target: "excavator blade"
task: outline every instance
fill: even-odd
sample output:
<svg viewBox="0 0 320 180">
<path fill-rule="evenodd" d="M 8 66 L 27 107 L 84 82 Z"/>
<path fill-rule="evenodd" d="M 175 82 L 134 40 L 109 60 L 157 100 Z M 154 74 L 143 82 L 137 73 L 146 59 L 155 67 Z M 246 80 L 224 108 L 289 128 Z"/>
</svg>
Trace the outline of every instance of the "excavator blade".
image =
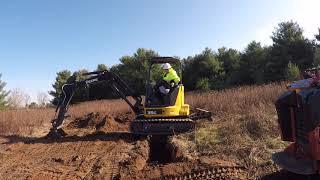
<svg viewBox="0 0 320 180">
<path fill-rule="evenodd" d="M 189 115 L 189 118 L 193 120 L 193 121 L 206 119 L 210 121 L 214 120 L 212 118 L 213 115 L 215 115 L 211 112 L 207 110 L 198 108 L 194 108 L 196 109 L 191 111 L 193 111 L 192 114 Z"/>
<path fill-rule="evenodd" d="M 278 152 L 273 154 L 272 156 L 272 160 L 281 168 L 288 171 L 298 174 L 307 175 L 311 175 L 316 173 L 316 172 L 313 167 L 313 163 L 312 160 L 303 158 L 300 158 L 296 157 L 289 153 L 285 151 L 281 151 L 283 152 Z"/>
</svg>

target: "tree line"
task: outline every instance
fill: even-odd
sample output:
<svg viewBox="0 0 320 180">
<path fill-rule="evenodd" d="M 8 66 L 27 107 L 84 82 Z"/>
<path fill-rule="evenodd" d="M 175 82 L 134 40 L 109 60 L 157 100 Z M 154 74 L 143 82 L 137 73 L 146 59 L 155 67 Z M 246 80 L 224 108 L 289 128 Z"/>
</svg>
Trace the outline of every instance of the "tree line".
<svg viewBox="0 0 320 180">
<path fill-rule="evenodd" d="M 250 42 L 242 52 L 235 49 L 224 47 L 220 48 L 216 51 L 206 47 L 201 53 L 191 56 L 182 59 L 183 84 L 185 85 L 187 91 L 201 90 L 220 89 L 242 85 L 260 84 L 277 81 L 290 80 L 295 80 L 301 77 L 301 71 L 311 67 L 320 65 L 320 30 L 314 39 L 309 39 L 303 36 L 303 30 L 295 21 L 280 22 L 272 34 L 271 38 L 273 42 L 271 46 L 262 46 L 261 43 L 254 41 Z M 145 90 L 145 85 L 149 59 L 159 55 L 155 50 L 139 48 L 132 56 L 124 56 L 119 59 L 120 63 L 109 68 L 105 65 L 101 64 L 97 66 L 96 70 L 108 70 L 117 74 L 133 89 L 140 94 L 144 94 Z M 79 102 L 89 100 L 112 98 L 116 96 L 107 84 L 101 83 L 89 88 L 77 90 L 73 98 L 73 102 Z M 58 96 L 61 92 L 61 87 L 73 73 L 81 80 L 80 74 L 89 70 L 81 70 L 73 72 L 65 70 L 57 73 L 57 77 L 50 95 L 54 96 L 53 103 L 56 104 L 58 100 Z"/>
<path fill-rule="evenodd" d="M 301 77 L 301 71 L 311 67 L 320 66 L 320 29 L 313 39 L 309 39 L 303 36 L 303 30 L 295 21 L 282 22 L 278 24 L 271 36 L 273 44 L 269 46 L 262 46 L 261 43 L 254 41 L 250 42 L 243 51 L 225 47 L 221 47 L 216 51 L 206 47 L 201 53 L 191 56 L 182 59 L 183 83 L 187 91 L 216 89 L 220 89 L 242 85 L 260 84 L 277 81 L 290 80 L 295 80 Z M 148 60 L 153 57 L 160 56 L 155 50 L 139 48 L 132 56 L 124 56 L 119 59 L 119 63 L 109 68 L 103 64 L 99 64 L 95 70 L 108 70 L 117 74 L 133 89 L 140 94 L 144 94 L 145 90 L 145 84 L 148 66 Z M 112 98 L 117 97 L 106 83 L 99 83 L 88 88 L 76 90 L 72 103 L 90 100 Z M 67 70 L 58 72 L 53 86 L 53 90 L 48 93 L 53 97 L 52 103 L 57 104 L 62 86 L 70 76 L 75 75 L 79 81 L 83 78 L 81 74 L 89 71 L 84 69 L 74 72 Z M 1 96 L 6 95 L 1 93 L 1 82 L 0 85 L 0 106 L 1 104 Z"/>
</svg>

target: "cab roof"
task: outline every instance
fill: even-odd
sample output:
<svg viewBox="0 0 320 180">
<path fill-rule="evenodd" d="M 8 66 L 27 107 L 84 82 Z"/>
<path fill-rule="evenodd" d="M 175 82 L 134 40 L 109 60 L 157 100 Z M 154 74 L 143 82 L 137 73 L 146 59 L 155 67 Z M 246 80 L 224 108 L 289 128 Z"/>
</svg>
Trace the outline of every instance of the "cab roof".
<svg viewBox="0 0 320 180">
<path fill-rule="evenodd" d="M 154 57 L 150 59 L 151 64 L 156 64 L 171 63 L 179 63 L 180 65 L 180 60 L 176 58 L 172 57 Z"/>
</svg>

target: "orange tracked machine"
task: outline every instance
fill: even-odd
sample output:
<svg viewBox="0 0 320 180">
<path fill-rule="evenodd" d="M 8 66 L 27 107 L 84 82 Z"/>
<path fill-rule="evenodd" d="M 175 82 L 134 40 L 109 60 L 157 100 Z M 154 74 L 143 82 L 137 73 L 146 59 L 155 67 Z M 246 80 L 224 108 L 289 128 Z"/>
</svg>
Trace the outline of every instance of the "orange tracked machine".
<svg viewBox="0 0 320 180">
<path fill-rule="evenodd" d="M 275 153 L 273 154 L 272 158 L 275 163 L 282 168 L 293 173 L 307 175 L 316 174 L 320 174 L 320 90 L 318 72 L 319 68 L 308 69 L 306 73 L 313 74 L 310 78 L 294 82 L 288 87 L 288 91 L 281 95 L 277 100 L 275 104 L 278 116 L 278 121 L 281 132 L 282 140 L 292 142 L 284 151 Z"/>
</svg>

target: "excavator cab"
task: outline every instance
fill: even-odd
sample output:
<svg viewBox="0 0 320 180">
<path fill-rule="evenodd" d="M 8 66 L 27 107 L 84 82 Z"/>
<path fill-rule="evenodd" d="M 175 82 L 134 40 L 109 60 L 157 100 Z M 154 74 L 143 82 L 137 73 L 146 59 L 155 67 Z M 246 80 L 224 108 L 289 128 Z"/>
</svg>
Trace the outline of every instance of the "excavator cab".
<svg viewBox="0 0 320 180">
<path fill-rule="evenodd" d="M 211 113 L 207 111 L 199 109 L 197 114 L 190 114 L 190 109 L 189 105 L 184 103 L 184 87 L 182 83 L 182 72 L 181 63 L 178 59 L 171 57 L 155 57 L 149 60 L 149 65 L 148 76 L 146 84 L 146 94 L 145 101 L 143 109 L 143 115 L 136 117 L 132 122 L 130 126 L 130 131 L 135 134 L 154 135 L 170 135 L 178 133 L 183 133 L 194 129 L 195 124 L 194 121 L 204 115 L 206 116 L 202 118 L 211 117 Z M 171 88 L 167 95 L 160 95 L 158 88 L 157 83 L 155 83 L 155 78 L 161 78 L 159 71 L 161 72 L 160 65 L 165 63 L 170 63 L 178 73 L 180 78 L 180 82 Z"/>
<path fill-rule="evenodd" d="M 155 57 L 150 60 L 149 63 L 148 76 L 146 84 L 146 93 L 144 113 L 144 117 L 166 117 L 183 116 L 187 116 L 190 114 L 189 109 L 189 105 L 184 103 L 184 87 L 182 83 L 182 66 L 180 60 L 172 57 Z M 159 91 L 158 86 L 160 79 L 158 79 L 162 77 L 159 72 L 159 64 L 170 63 L 174 67 L 178 74 L 180 78 L 180 82 L 172 87 L 171 86 L 168 94 L 161 94 Z M 158 78 L 157 82 L 156 84 L 154 78 Z M 153 76 L 156 75 L 157 77 Z"/>
</svg>

